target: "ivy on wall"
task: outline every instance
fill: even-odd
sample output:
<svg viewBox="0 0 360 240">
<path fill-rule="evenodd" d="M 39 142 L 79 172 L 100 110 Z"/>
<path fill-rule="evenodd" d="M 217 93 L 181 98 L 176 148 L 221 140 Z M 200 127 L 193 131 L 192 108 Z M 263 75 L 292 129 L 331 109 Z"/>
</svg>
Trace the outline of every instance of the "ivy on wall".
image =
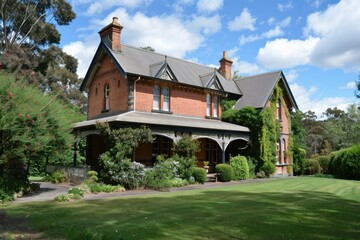
<svg viewBox="0 0 360 240">
<path fill-rule="evenodd" d="M 256 167 L 257 171 L 262 170 L 268 176 L 275 172 L 275 163 L 277 162 L 276 153 L 276 146 L 281 134 L 281 128 L 280 123 L 276 118 L 276 114 L 277 108 L 276 103 L 280 101 L 283 106 L 286 106 L 284 101 L 281 87 L 277 85 L 276 86 L 270 99 L 269 107 L 266 107 L 263 111 L 255 109 L 254 107 L 244 107 L 238 110 L 233 110 L 231 106 L 235 105 L 234 101 L 223 101 L 222 104 L 224 110 L 222 116 L 222 120 L 228 122 L 248 127 L 251 131 L 252 147 L 251 151 L 248 154 L 256 160 Z M 287 154 L 292 156 L 291 149 L 292 140 L 290 136 Z M 290 114 L 286 107 L 285 112 L 287 118 L 290 119 Z"/>
</svg>

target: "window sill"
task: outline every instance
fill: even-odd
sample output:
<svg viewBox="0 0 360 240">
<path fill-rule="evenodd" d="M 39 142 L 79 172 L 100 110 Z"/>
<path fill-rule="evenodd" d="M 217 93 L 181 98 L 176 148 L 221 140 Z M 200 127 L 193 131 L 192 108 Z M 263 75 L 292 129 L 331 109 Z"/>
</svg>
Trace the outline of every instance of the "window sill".
<svg viewBox="0 0 360 240">
<path fill-rule="evenodd" d="M 220 119 L 220 117 L 206 116 L 204 117 L 207 119 L 221 120 Z"/>
<path fill-rule="evenodd" d="M 154 110 L 154 108 L 151 112 L 157 113 L 168 114 L 172 114 L 174 113 L 170 111 L 158 110 Z"/>
</svg>

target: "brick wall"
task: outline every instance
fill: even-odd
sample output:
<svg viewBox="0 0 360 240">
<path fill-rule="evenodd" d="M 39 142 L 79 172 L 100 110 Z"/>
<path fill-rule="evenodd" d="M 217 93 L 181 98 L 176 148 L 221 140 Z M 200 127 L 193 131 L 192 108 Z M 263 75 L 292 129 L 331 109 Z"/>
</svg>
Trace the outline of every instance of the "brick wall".
<svg viewBox="0 0 360 240">
<path fill-rule="evenodd" d="M 88 119 L 92 119 L 99 116 L 104 115 L 111 113 L 124 112 L 128 110 L 128 86 L 127 81 L 120 73 L 109 57 L 106 54 L 101 61 L 100 66 L 96 72 L 92 81 L 89 87 L 89 102 Z M 107 83 L 110 87 L 109 96 L 109 111 L 101 113 L 105 109 L 105 105 L 104 90 Z"/>
<path fill-rule="evenodd" d="M 161 89 L 166 86 L 169 87 L 170 93 L 170 111 L 175 114 L 191 116 L 204 118 L 206 114 L 206 94 L 205 90 L 181 86 L 171 83 L 157 82 Z M 136 83 L 135 106 L 135 111 L 140 111 L 151 112 L 153 108 L 153 90 L 155 82 L 146 80 L 141 80 Z M 219 116 L 221 116 L 220 99 L 219 101 Z M 163 95 L 161 95 L 161 104 L 163 101 Z"/>
</svg>

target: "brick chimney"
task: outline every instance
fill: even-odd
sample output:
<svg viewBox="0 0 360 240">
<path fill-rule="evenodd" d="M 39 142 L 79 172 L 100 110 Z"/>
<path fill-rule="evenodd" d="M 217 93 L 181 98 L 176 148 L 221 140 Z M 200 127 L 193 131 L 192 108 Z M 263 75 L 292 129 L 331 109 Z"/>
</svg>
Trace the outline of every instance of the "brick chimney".
<svg viewBox="0 0 360 240">
<path fill-rule="evenodd" d="M 105 41 L 109 46 L 112 50 L 117 51 L 121 51 L 121 45 L 120 41 L 121 31 L 123 28 L 123 26 L 118 22 L 118 18 L 117 17 L 113 17 L 113 19 L 112 23 L 111 23 L 99 31 L 99 32 L 101 39 Z"/>
<path fill-rule="evenodd" d="M 223 51 L 223 58 L 218 62 L 220 62 L 220 66 L 219 71 L 222 76 L 228 80 L 231 80 L 232 78 L 232 63 L 234 62 L 227 57 L 227 52 L 225 51 Z"/>
</svg>

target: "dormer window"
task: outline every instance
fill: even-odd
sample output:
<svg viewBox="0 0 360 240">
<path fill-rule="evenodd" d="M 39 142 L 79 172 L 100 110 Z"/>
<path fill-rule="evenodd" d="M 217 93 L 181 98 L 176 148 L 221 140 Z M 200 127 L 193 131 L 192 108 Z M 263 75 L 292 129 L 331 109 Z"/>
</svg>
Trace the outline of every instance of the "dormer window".
<svg viewBox="0 0 360 240">
<path fill-rule="evenodd" d="M 110 89 L 109 84 L 106 84 L 104 88 L 104 109 L 105 111 L 109 111 L 109 104 L 110 106 L 109 99 L 109 95 Z"/>
<path fill-rule="evenodd" d="M 211 96 L 212 95 L 208 94 L 206 96 L 206 116 L 209 117 L 211 116 Z"/>
<path fill-rule="evenodd" d="M 153 110 L 159 110 L 160 108 L 160 89 L 159 85 L 155 85 L 153 89 Z"/>
</svg>

